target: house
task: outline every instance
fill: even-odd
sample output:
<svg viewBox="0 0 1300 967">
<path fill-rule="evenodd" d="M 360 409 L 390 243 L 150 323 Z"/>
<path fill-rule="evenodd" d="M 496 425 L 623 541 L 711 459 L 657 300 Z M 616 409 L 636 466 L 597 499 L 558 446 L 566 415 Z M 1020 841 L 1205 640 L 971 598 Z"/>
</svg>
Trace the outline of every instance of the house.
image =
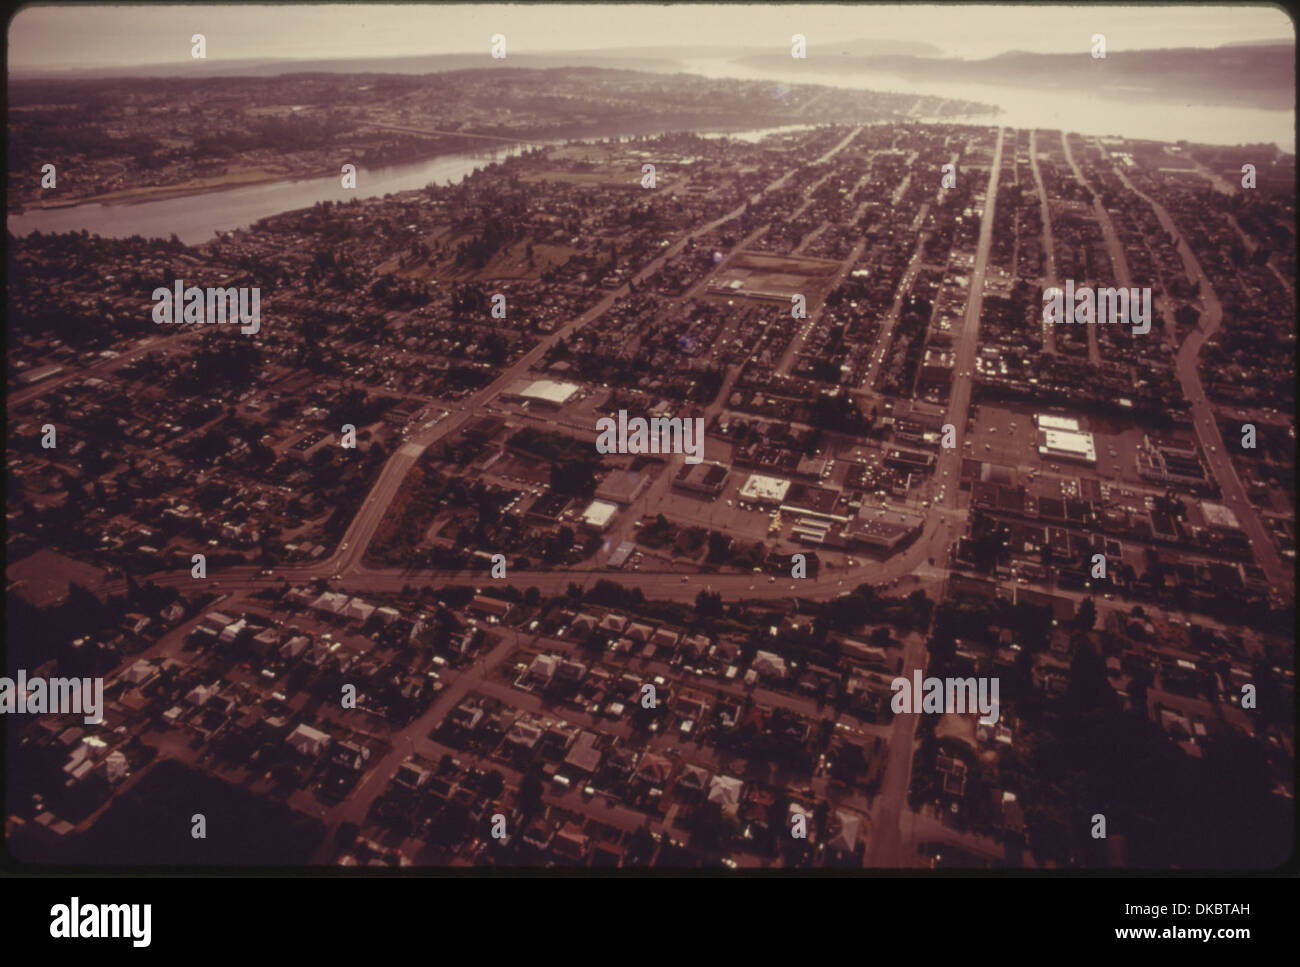
<svg viewBox="0 0 1300 967">
<path fill-rule="evenodd" d="M 546 850 L 550 845 L 555 834 L 554 826 L 542 819 L 538 818 L 531 821 L 524 831 L 522 837 L 525 843 L 539 850 Z"/>
<path fill-rule="evenodd" d="M 609 750 L 605 759 L 605 766 L 611 773 L 624 778 L 630 775 L 635 765 L 635 752 L 625 747 L 618 747 Z"/>
<path fill-rule="evenodd" d="M 588 774 L 595 773 L 600 763 L 602 756 L 599 746 L 599 737 L 593 733 L 582 730 L 568 752 L 564 763 L 581 772 Z"/>
<path fill-rule="evenodd" d="M 376 608 L 358 597 L 353 597 L 347 602 L 342 611 L 343 616 L 347 618 L 354 619 L 364 622 L 375 612 Z"/>
<path fill-rule="evenodd" d="M 533 749 L 542 736 L 542 729 L 538 726 L 521 718 L 510 729 L 506 736 L 506 740 L 518 749 Z"/>
<path fill-rule="evenodd" d="M 200 627 L 212 630 L 214 632 L 218 633 L 227 626 L 234 622 L 235 619 L 218 611 L 213 611 L 203 616 L 200 622 Z"/>
<path fill-rule="evenodd" d="M 624 616 L 611 613 L 604 616 L 599 625 L 600 629 L 609 633 L 622 635 L 628 623 L 628 619 Z"/>
<path fill-rule="evenodd" d="M 452 710 L 449 716 L 450 721 L 463 730 L 470 731 L 475 729 L 484 716 L 484 710 L 480 707 L 467 703 L 462 703 Z"/>
<path fill-rule="evenodd" d="M 496 621 L 503 620 L 509 613 L 513 607 L 510 602 L 484 595 L 476 595 L 472 600 L 466 610 L 471 613 L 480 615 Z"/>
<path fill-rule="evenodd" d="M 279 633 L 276 628 L 269 627 L 256 634 L 253 638 L 253 645 L 256 652 L 260 655 L 266 656 L 279 642 Z"/>
<path fill-rule="evenodd" d="M 331 757 L 331 762 L 355 772 L 361 771 L 370 758 L 370 748 L 350 741 L 343 741 L 338 743 Z"/>
<path fill-rule="evenodd" d="M 760 650 L 756 654 L 751 666 L 752 670 L 765 678 L 778 679 L 784 679 L 789 674 L 784 659 L 774 653 Z"/>
<path fill-rule="evenodd" d="M 677 645 L 680 639 L 680 633 L 674 630 L 664 627 L 662 627 L 655 631 L 649 642 L 657 648 L 662 648 L 668 650 L 674 649 Z M 705 641 L 707 647 L 707 639 Z"/>
<path fill-rule="evenodd" d="M 142 686 L 152 680 L 158 673 L 156 667 L 146 660 L 138 660 L 123 673 L 122 678 L 133 685 Z"/>
<path fill-rule="evenodd" d="M 557 855 L 570 860 L 580 861 L 586 857 L 589 846 L 589 839 L 576 824 L 568 822 L 554 836 L 553 845 L 554 851 Z"/>
<path fill-rule="evenodd" d="M 943 792 L 959 797 L 963 796 L 967 777 L 967 767 L 964 761 L 940 754 L 937 758 L 937 769 L 943 775 L 942 786 Z"/>
<path fill-rule="evenodd" d="M 152 619 L 147 616 L 136 613 L 128 613 L 123 620 L 121 627 L 128 633 L 134 635 L 139 635 L 152 623 Z"/>
<path fill-rule="evenodd" d="M 688 764 L 683 769 L 677 783 L 677 789 L 693 793 L 701 794 L 709 787 L 710 775 L 708 771 L 702 767 Z"/>
<path fill-rule="evenodd" d="M 320 755 L 329 745 L 331 740 L 328 734 L 301 723 L 285 738 L 289 745 L 302 755 L 313 757 Z"/>
<path fill-rule="evenodd" d="M 128 761 L 126 755 L 121 750 L 115 750 L 109 754 L 103 763 L 104 776 L 111 783 L 116 783 L 121 781 L 129 775 Z"/>
<path fill-rule="evenodd" d="M 573 620 L 571 626 L 576 635 L 582 636 L 591 633 L 598 625 L 598 619 L 591 615 L 583 613 L 576 616 Z"/>
<path fill-rule="evenodd" d="M 560 660 L 556 655 L 537 655 L 530 665 L 527 674 L 544 684 L 548 684 L 555 675 L 560 665 Z"/>
<path fill-rule="evenodd" d="M 292 589 L 285 594 L 285 600 L 301 607 L 306 607 L 311 605 L 316 598 L 315 594 L 308 588 L 304 587 L 297 587 Z"/>
<path fill-rule="evenodd" d="M 247 626 L 247 621 L 242 618 L 225 626 L 218 636 L 220 641 L 227 644 L 234 642 Z"/>
<path fill-rule="evenodd" d="M 341 613 L 349 600 L 349 596 L 335 592 L 324 592 L 311 604 L 311 608 L 317 611 L 334 614 Z"/>
<path fill-rule="evenodd" d="M 576 727 L 572 727 L 556 722 L 545 729 L 539 744 L 543 752 L 557 757 L 566 754 L 576 739 L 579 731 Z"/>
<path fill-rule="evenodd" d="M 653 630 L 651 626 L 641 623 L 634 622 L 628 625 L 624 633 L 626 636 L 635 642 L 643 644 L 650 640 Z"/>
<path fill-rule="evenodd" d="M 841 854 L 853 853 L 857 847 L 859 839 L 861 826 L 861 818 L 855 814 L 838 809 L 835 814 L 835 821 L 831 826 L 832 831 L 827 847 L 834 852 Z"/>
<path fill-rule="evenodd" d="M 304 652 L 310 643 L 310 639 L 303 635 L 299 635 L 291 638 L 282 645 L 279 651 L 281 657 L 288 658 L 296 658 Z"/>
<path fill-rule="evenodd" d="M 708 801 L 719 804 L 725 809 L 736 810 L 739 805 L 743 788 L 742 780 L 727 776 L 717 775 L 710 782 L 708 796 Z"/>
<path fill-rule="evenodd" d="M 648 751 L 643 756 L 636 770 L 635 778 L 639 781 L 654 787 L 663 787 L 672 771 L 672 761 L 658 753 Z"/>
<path fill-rule="evenodd" d="M 187 693 L 186 701 L 195 706 L 201 707 L 207 703 L 218 690 L 218 686 L 215 684 L 196 686 Z"/>
<path fill-rule="evenodd" d="M 559 663 L 555 671 L 555 677 L 561 681 L 571 683 L 580 683 L 586 675 L 588 670 L 586 665 L 578 661 L 563 659 Z"/>
</svg>

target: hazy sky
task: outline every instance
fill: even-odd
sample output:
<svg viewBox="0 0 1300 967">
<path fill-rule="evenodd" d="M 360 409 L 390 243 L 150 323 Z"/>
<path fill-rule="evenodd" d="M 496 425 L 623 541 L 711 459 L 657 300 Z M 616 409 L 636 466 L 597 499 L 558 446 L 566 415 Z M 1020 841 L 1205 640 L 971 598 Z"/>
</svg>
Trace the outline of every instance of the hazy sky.
<svg viewBox="0 0 1300 967">
<path fill-rule="evenodd" d="M 928 41 L 954 57 L 986 57 L 1008 50 L 1056 52 L 1088 50 L 1092 33 L 1104 33 L 1109 51 L 1156 47 L 1213 46 L 1238 40 L 1295 40 L 1291 21 L 1281 9 L 1267 6 L 1065 7 L 996 6 L 748 5 L 671 4 L 547 5 L 356 4 L 320 5 L 211 5 L 197 6 L 71 6 L 23 8 L 11 22 L 7 46 L 11 69 L 126 66 L 188 61 L 192 33 L 206 35 L 208 64 L 219 58 L 242 60 L 395 56 L 441 53 L 488 53 L 492 33 L 506 34 L 508 53 L 678 44 L 771 45 L 788 50 L 791 33 L 805 34 L 811 59 L 819 46 L 857 38 Z"/>
</svg>

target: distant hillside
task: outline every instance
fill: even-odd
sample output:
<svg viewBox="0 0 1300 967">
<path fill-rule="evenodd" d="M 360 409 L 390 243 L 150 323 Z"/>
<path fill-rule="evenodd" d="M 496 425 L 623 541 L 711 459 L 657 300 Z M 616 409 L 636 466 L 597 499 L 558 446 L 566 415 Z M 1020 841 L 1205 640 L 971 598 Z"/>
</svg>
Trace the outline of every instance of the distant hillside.
<svg viewBox="0 0 1300 967">
<path fill-rule="evenodd" d="M 914 80 L 1067 90 L 1085 87 L 1119 97 L 1225 106 L 1293 109 L 1295 102 L 1294 44 L 1244 42 L 1203 49 L 1189 48 L 1110 52 L 1106 58 L 1094 60 L 1086 49 L 1077 54 L 1047 54 L 1013 51 L 977 61 L 940 56 L 934 44 L 863 38 L 835 42 L 809 38 L 807 63 L 811 72 L 885 75 Z M 742 48 L 706 44 L 677 47 L 652 46 L 535 54 L 511 52 L 506 60 L 492 60 L 487 52 L 382 58 L 253 61 L 211 60 L 123 68 L 12 72 L 11 79 L 166 77 L 264 77 L 298 73 L 393 74 L 427 74 L 496 66 L 514 68 L 594 67 L 671 72 L 688 70 L 687 62 L 703 60 L 727 61 L 788 76 L 791 63 L 788 47 Z"/>
<path fill-rule="evenodd" d="M 301 73 L 376 74 L 409 74 L 418 75 L 497 66 L 514 68 L 595 67 L 661 71 L 680 66 L 674 59 L 629 55 L 621 52 L 584 52 L 539 54 L 511 53 L 504 60 L 493 60 L 486 50 L 481 54 L 443 54 L 419 56 L 306 60 L 194 60 L 164 64 L 92 69 L 58 69 L 46 71 L 11 71 L 13 79 L 68 79 L 154 77 L 266 77 Z"/>
<path fill-rule="evenodd" d="M 879 38 L 861 38 L 844 41 L 836 41 L 824 44 L 816 42 L 816 38 L 809 38 L 809 47 L 819 49 L 823 48 L 838 55 L 858 56 L 862 57 L 896 55 L 903 55 L 921 57 L 932 57 L 941 55 L 943 51 L 938 47 L 927 42 L 917 41 L 904 41 Z"/>
<path fill-rule="evenodd" d="M 1257 40 L 1237 41 L 1225 43 L 1220 47 L 1250 47 L 1286 45 L 1286 42 L 1272 39 L 1266 40 Z"/>
<path fill-rule="evenodd" d="M 1210 49 L 1189 48 L 1110 52 L 1105 59 L 1093 59 L 1086 49 L 1078 54 L 1043 54 L 1014 51 L 979 61 L 905 55 L 857 56 L 836 55 L 817 57 L 816 72 L 888 74 L 914 80 L 945 81 L 1043 89 L 1077 89 L 1083 87 L 1128 98 L 1147 97 L 1157 100 L 1210 105 L 1292 109 L 1295 104 L 1294 44 L 1229 45 Z M 771 53 L 737 59 L 751 68 L 780 68 L 788 73 L 789 61 Z M 818 54 L 810 45 L 809 62 Z"/>
<path fill-rule="evenodd" d="M 492 60 L 486 47 L 481 53 L 441 54 L 395 57 L 347 58 L 299 60 L 192 60 L 162 64 L 107 68 L 76 68 L 35 71 L 12 70 L 11 76 L 18 79 L 65 79 L 147 77 L 277 76 L 291 73 L 398 74 L 426 74 L 496 66 L 526 68 L 579 67 L 623 68 L 632 70 L 671 71 L 683 69 L 685 60 L 727 60 L 769 56 L 773 51 L 767 48 L 712 45 L 688 45 L 684 46 L 649 46 L 535 53 L 509 51 L 506 60 Z M 834 44 L 836 53 L 862 57 L 894 55 L 925 56 L 940 54 L 940 49 L 928 43 L 874 39 L 857 39 Z M 789 47 L 777 45 L 776 51 L 789 59 Z"/>
</svg>

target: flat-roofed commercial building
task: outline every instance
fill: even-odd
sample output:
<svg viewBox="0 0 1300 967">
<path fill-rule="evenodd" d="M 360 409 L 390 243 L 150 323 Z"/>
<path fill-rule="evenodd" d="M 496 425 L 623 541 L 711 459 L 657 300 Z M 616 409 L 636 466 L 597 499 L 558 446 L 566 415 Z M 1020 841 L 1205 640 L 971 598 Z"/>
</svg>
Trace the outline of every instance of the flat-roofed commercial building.
<svg viewBox="0 0 1300 967">
<path fill-rule="evenodd" d="M 1096 464 L 1096 453 L 1092 433 L 1064 431 L 1066 430 L 1039 429 L 1038 434 L 1038 453 L 1045 458 L 1066 460 L 1092 465 Z"/>
<path fill-rule="evenodd" d="M 595 497 L 621 505 L 631 505 L 641 494 L 652 480 L 650 474 L 645 470 L 634 472 L 626 470 L 616 470 L 609 474 L 596 490 Z"/>
<path fill-rule="evenodd" d="M 1207 524 L 1212 528 L 1218 530 L 1240 530 L 1240 525 L 1238 519 L 1232 510 L 1225 505 L 1206 501 L 1201 501 L 1200 508 Z"/>
<path fill-rule="evenodd" d="M 598 532 L 602 532 L 608 529 L 619 509 L 616 504 L 595 499 L 586 509 L 581 516 L 581 521 L 583 525 Z"/>
<path fill-rule="evenodd" d="M 1049 414 L 1035 414 L 1034 418 L 1038 429 L 1080 433 L 1081 428 L 1079 423 L 1076 419 Z"/>
<path fill-rule="evenodd" d="M 892 553 L 922 533 L 924 522 L 923 516 L 880 505 L 864 505 L 855 518 L 848 523 L 843 531 L 843 537 L 850 543 Z"/>
<path fill-rule="evenodd" d="M 556 408 L 564 406 L 582 389 L 576 384 L 542 379 L 543 380 L 521 380 L 514 383 L 502 393 L 502 397 L 508 400 L 520 400 Z"/>
<path fill-rule="evenodd" d="M 720 496 L 725 488 L 728 476 L 728 469 L 725 465 L 709 462 L 704 462 L 697 464 L 685 464 L 677 474 L 673 483 L 674 488 L 714 498 Z"/>
<path fill-rule="evenodd" d="M 740 499 L 753 502 L 763 506 L 777 507 L 783 503 L 791 486 L 791 481 L 785 479 L 765 476 L 758 474 L 751 474 L 739 493 Z"/>
<path fill-rule="evenodd" d="M 617 547 L 607 560 L 606 565 L 608 568 L 615 569 L 622 568 L 635 550 L 635 544 L 630 541 L 624 541 Z"/>
</svg>

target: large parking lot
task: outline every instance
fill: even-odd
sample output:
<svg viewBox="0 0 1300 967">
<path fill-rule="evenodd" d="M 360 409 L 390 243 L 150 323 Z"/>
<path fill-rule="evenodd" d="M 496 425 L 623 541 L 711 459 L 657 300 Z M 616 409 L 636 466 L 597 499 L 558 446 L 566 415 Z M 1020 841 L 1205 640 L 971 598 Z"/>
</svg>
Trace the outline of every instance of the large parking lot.
<svg viewBox="0 0 1300 967">
<path fill-rule="evenodd" d="M 1137 456 L 1144 434 L 1141 427 L 1124 427 L 1081 413 L 1068 414 L 1078 420 L 1082 429 L 1092 433 L 1097 460 L 1093 466 L 1064 459 L 1040 456 L 1037 446 L 1037 430 L 1033 416 L 1041 409 L 1026 405 L 985 403 L 974 406 L 962 443 L 963 456 L 1009 468 L 1018 472 L 1021 483 L 1031 476 L 1063 475 L 1075 477 L 1092 476 L 1109 481 L 1150 487 L 1137 473 Z"/>
</svg>

